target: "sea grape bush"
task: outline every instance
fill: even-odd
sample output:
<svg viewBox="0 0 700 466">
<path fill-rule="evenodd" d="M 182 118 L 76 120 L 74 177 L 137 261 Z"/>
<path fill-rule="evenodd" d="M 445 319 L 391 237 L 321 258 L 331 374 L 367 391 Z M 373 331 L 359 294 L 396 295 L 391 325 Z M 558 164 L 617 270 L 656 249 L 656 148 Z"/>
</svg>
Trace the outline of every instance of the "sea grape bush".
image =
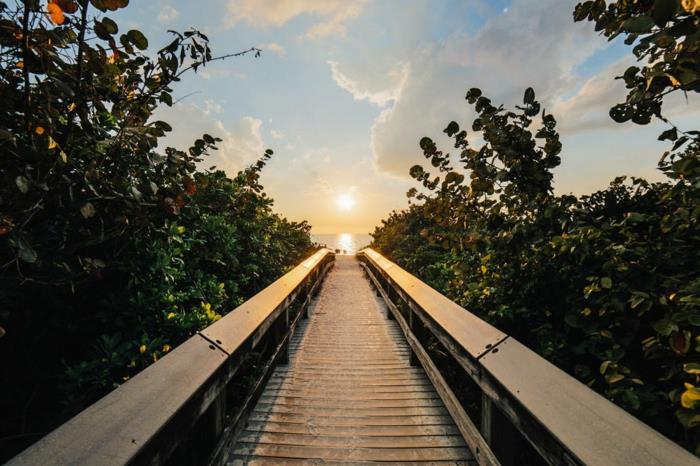
<svg viewBox="0 0 700 466">
<path fill-rule="evenodd" d="M 230 179 L 223 172 L 197 169 L 209 152 L 216 149 L 218 138 L 205 134 L 185 150 L 165 146 L 159 140 L 172 129 L 166 122 L 153 120 L 154 110 L 160 105 L 173 105 L 173 87 L 182 75 L 223 57 L 213 57 L 207 37 L 197 30 L 171 31 L 171 42 L 147 56 L 148 39 L 138 30 L 121 31 L 109 13 L 128 6 L 128 0 L 27 0 L 0 3 L 0 150 L 0 351 L 2 355 L 0 438 L 2 460 L 168 352 L 193 333 L 217 319 L 282 274 L 311 250 L 309 224 L 289 222 L 271 211 L 272 200 L 265 195 L 258 176 L 273 152 L 266 151 L 257 163 Z"/>
<path fill-rule="evenodd" d="M 607 188 L 586 196 L 554 195 L 552 187 L 552 171 L 560 162 L 561 145 L 554 117 L 542 110 L 532 89 L 526 89 L 522 105 L 511 111 L 493 104 L 478 88 L 467 92 L 466 102 L 474 107 L 475 119 L 467 129 L 451 121 L 443 132 L 454 140 L 457 158 L 442 152 L 430 138 L 422 138 L 419 144 L 430 167 L 414 166 L 409 173 L 421 185 L 408 191 L 413 203 L 404 211 L 392 213 L 373 233 L 374 246 L 457 302 L 518 339 L 566 371 L 696 454 L 700 454 L 700 256 L 700 145 L 695 130 L 683 131 L 673 126 L 659 137 L 673 145 L 661 158 L 659 168 L 668 176 L 665 182 L 652 183 L 636 178 L 617 177 Z M 608 36 L 625 35 L 638 58 L 649 61 L 646 67 L 626 71 L 624 79 L 629 91 L 627 101 L 611 109 L 613 119 L 645 124 L 657 117 L 666 121 L 661 112 L 663 97 L 672 91 L 698 92 L 698 3 L 690 1 L 587 1 L 576 7 L 575 20 L 590 19 Z M 473 147 L 468 130 L 484 143 Z"/>
</svg>

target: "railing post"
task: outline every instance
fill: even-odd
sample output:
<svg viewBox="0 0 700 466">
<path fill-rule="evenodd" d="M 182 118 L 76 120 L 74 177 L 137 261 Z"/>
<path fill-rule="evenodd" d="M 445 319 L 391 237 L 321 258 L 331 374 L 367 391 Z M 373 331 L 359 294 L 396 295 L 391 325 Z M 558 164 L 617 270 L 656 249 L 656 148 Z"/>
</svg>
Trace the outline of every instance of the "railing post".
<svg viewBox="0 0 700 466">
<path fill-rule="evenodd" d="M 501 465 L 505 466 L 509 466 L 518 464 L 516 452 L 523 451 L 527 446 L 523 438 L 517 430 L 494 404 L 490 397 L 482 392 L 481 415 L 481 434 L 484 439 L 498 459 Z"/>
<path fill-rule="evenodd" d="M 408 324 L 411 331 L 415 336 L 414 323 L 414 313 L 411 307 L 408 305 Z M 410 366 L 418 366 L 419 362 L 414 350 L 410 348 L 409 361 Z"/>
<path fill-rule="evenodd" d="M 308 300 L 305 307 L 302 311 L 302 319 L 308 319 L 309 315 L 309 310 L 311 298 L 310 294 L 315 281 L 310 278 L 305 282 L 304 289 L 304 294 L 303 292 L 304 301 Z"/>
<path fill-rule="evenodd" d="M 482 393 L 481 400 L 481 424 L 480 428 L 481 434 L 488 445 L 493 446 L 492 417 L 493 405 L 491 400 L 486 394 Z"/>
<path fill-rule="evenodd" d="M 224 430 L 226 426 L 227 397 L 225 389 L 217 397 L 213 403 L 213 413 L 214 433 L 217 438 L 221 435 Z"/>
<path fill-rule="evenodd" d="M 383 283 L 386 294 L 390 301 L 396 304 L 396 296 L 392 287 L 391 287 L 388 279 L 383 277 L 382 283 Z M 388 310 L 387 311 L 387 318 L 390 320 L 395 320 L 395 315 L 394 317 L 393 313 Z"/>
<path fill-rule="evenodd" d="M 277 322 L 274 323 L 275 327 L 274 340 L 276 345 L 279 345 L 285 337 L 289 324 L 289 309 L 287 306 L 283 313 L 277 318 Z M 289 364 L 289 340 L 286 341 L 279 354 L 278 364 L 285 365 Z"/>
</svg>

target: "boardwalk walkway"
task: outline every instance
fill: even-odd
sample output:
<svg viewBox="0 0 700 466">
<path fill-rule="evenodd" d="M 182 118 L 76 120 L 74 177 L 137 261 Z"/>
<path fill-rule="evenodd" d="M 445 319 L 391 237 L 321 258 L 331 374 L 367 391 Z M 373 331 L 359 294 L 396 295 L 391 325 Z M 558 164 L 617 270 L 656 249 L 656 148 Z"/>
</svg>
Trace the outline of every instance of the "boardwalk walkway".
<svg viewBox="0 0 700 466">
<path fill-rule="evenodd" d="M 387 320 L 384 306 L 375 295 L 354 256 L 337 256 L 335 266 L 323 286 L 310 318 L 302 323 L 291 341 L 289 365 L 280 366 L 276 369 L 249 420 L 248 426 L 238 439 L 231 457 L 233 464 L 355 462 L 359 463 L 380 462 L 469 464 L 472 456 L 440 399 L 421 368 L 409 366 L 409 349 L 396 322 Z"/>
</svg>

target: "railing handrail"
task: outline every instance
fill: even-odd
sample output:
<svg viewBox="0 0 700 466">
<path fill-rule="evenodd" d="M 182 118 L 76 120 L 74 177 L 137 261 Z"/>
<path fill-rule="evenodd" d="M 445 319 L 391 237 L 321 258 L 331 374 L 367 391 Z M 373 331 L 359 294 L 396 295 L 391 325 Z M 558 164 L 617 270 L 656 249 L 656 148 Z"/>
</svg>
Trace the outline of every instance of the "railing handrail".
<svg viewBox="0 0 700 466">
<path fill-rule="evenodd" d="M 374 250 L 367 248 L 358 253 L 380 276 L 380 282 L 406 303 L 413 316 L 417 316 L 480 387 L 485 398 L 494 404 L 550 464 L 648 465 L 699 465 L 698 458 L 518 342 L 444 296 Z"/>
<path fill-rule="evenodd" d="M 227 384 L 234 375 L 246 353 L 254 348 L 263 336 L 300 291 L 310 292 L 327 268 L 323 268 L 334 255 L 330 250 L 321 249 L 289 272 L 216 322 L 191 337 L 165 356 L 93 404 L 10 460 L 9 465 L 36 465 L 40 464 L 63 465 L 97 464 L 102 465 L 164 463 L 190 429 L 215 402 L 224 396 Z M 223 420 L 219 418 L 217 430 L 221 433 Z"/>
</svg>

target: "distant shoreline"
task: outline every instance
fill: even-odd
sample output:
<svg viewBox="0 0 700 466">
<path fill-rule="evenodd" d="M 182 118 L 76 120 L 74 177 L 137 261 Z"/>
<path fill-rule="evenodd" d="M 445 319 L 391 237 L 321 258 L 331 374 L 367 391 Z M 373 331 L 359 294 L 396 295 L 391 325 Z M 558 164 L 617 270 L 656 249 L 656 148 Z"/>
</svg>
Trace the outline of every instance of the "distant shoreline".
<svg viewBox="0 0 700 466">
<path fill-rule="evenodd" d="M 349 233 L 327 234 L 312 234 L 311 235 L 313 241 L 317 243 L 325 246 L 330 249 L 344 251 L 347 253 L 354 253 L 369 245 L 373 238 L 368 234 L 355 234 Z"/>
</svg>

